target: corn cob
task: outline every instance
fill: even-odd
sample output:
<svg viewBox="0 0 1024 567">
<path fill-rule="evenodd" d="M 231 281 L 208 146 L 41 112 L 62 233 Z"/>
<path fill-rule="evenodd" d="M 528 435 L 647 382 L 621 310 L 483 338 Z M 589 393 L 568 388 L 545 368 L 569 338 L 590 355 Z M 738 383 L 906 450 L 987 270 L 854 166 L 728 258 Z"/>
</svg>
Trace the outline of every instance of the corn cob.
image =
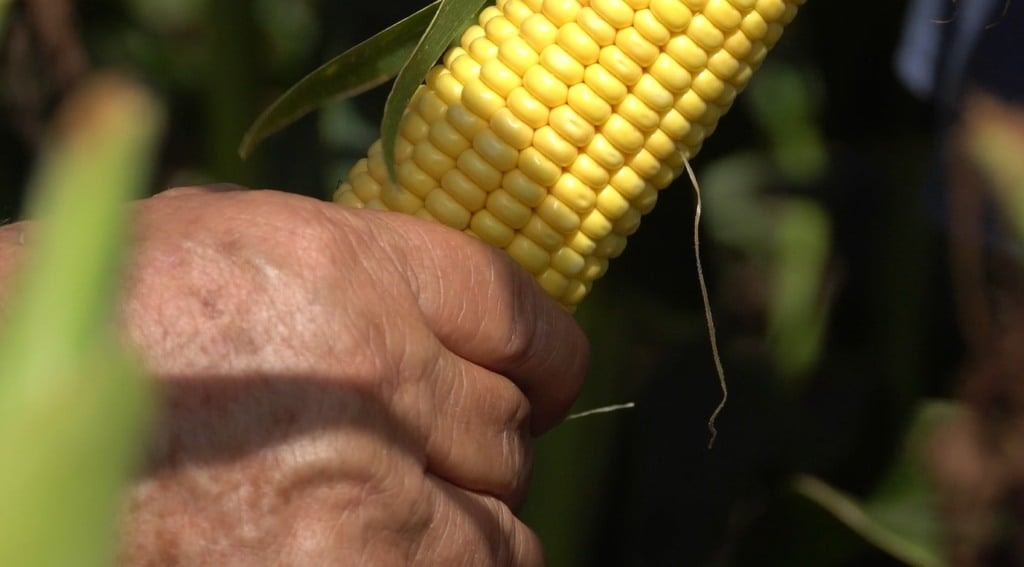
<svg viewBox="0 0 1024 567">
<path fill-rule="evenodd" d="M 464 231 L 502 249 L 533 275 L 549 295 L 572 310 L 626 245 L 626 239 L 655 204 L 659 190 L 667 186 L 699 150 L 805 0 L 500 0 L 480 13 L 478 25 L 471 26 L 428 75 L 402 117 L 395 149 L 396 185 L 389 182 L 379 140 L 338 187 L 333 200 L 344 205 L 405 212 Z"/>
</svg>

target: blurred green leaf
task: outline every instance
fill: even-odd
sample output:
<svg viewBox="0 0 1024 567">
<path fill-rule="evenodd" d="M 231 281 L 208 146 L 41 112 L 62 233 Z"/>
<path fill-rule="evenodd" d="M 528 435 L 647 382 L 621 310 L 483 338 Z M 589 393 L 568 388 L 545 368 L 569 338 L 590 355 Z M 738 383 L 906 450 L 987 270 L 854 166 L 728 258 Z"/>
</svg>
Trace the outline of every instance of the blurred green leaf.
<svg viewBox="0 0 1024 567">
<path fill-rule="evenodd" d="M 385 164 L 391 179 L 395 178 L 394 163 L 395 159 L 394 148 L 400 122 L 405 111 L 415 92 L 432 66 L 436 63 L 447 48 L 471 23 L 483 4 L 485 0 L 441 0 L 440 5 L 433 19 L 408 60 L 399 73 L 385 105 L 381 126 L 381 140 Z"/>
<path fill-rule="evenodd" d="M 795 66 L 769 63 L 761 69 L 752 83 L 747 99 L 753 111 L 753 116 L 770 140 L 772 154 L 782 172 L 792 180 L 804 183 L 812 181 L 824 172 L 828 157 L 816 117 L 821 97 L 820 89 L 810 73 Z"/>
<path fill-rule="evenodd" d="M 765 210 L 763 200 L 763 187 L 777 176 L 776 167 L 761 153 L 750 152 L 734 154 L 714 161 L 703 168 L 701 182 L 704 187 L 704 217 L 713 238 L 717 241 L 740 249 L 749 254 L 762 256 L 770 252 L 769 236 L 772 229 L 772 222 Z"/>
<path fill-rule="evenodd" d="M 941 523 L 937 513 L 935 496 L 921 458 L 924 446 L 938 427 L 955 417 L 960 409 L 952 402 L 932 400 L 919 404 L 907 434 L 903 451 L 881 485 L 869 499 L 861 501 L 834 488 L 816 477 L 801 475 L 794 480 L 793 486 L 795 491 L 821 506 L 839 520 L 874 545 L 895 557 L 913 566 L 932 567 L 945 565 L 941 544 Z"/>
<path fill-rule="evenodd" d="M 138 87 L 120 78 L 106 77 L 88 84 L 61 112 L 56 137 L 42 161 L 33 185 L 32 216 L 41 219 L 25 237 L 29 252 L 0 339 L 0 463 L 0 565 L 112 565 L 114 519 L 123 482 L 138 459 L 147 411 L 145 387 L 137 367 L 120 348 L 113 327 L 123 244 L 127 233 L 125 202 L 143 192 L 163 114 L 155 101 Z"/>
<path fill-rule="evenodd" d="M 827 320 L 829 304 L 826 286 L 827 267 L 831 253 L 831 223 L 826 212 L 813 201 L 796 197 L 771 196 L 763 188 L 786 176 L 773 161 L 758 153 L 734 154 L 713 162 L 704 171 L 706 214 L 709 229 L 716 241 L 736 248 L 765 271 L 767 335 L 776 367 L 792 386 L 799 386 L 797 379 L 808 375 L 820 357 Z"/>
<path fill-rule="evenodd" d="M 826 327 L 828 308 L 825 291 L 826 270 L 831 251 L 831 224 L 827 214 L 820 206 L 808 200 L 788 197 L 781 204 L 773 240 L 774 248 L 769 286 L 768 313 L 768 337 L 778 370 L 789 379 L 807 375 L 819 359 Z"/>
<path fill-rule="evenodd" d="M 420 41 L 421 37 L 438 11 L 440 2 L 434 2 L 341 54 L 315 70 L 293 86 L 265 110 L 250 127 L 244 136 L 238 152 L 244 158 L 248 157 L 260 142 L 326 103 L 333 100 L 355 96 L 386 82 L 399 73 Z"/>
</svg>

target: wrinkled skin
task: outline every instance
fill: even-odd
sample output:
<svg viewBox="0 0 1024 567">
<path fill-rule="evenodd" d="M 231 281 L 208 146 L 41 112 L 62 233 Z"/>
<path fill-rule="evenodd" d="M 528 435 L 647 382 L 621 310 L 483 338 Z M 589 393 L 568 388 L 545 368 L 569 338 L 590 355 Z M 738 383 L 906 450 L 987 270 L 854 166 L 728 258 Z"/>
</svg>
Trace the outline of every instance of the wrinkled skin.
<svg viewBox="0 0 1024 567">
<path fill-rule="evenodd" d="M 577 324 L 504 255 L 457 231 L 398 214 L 353 210 L 288 194 L 219 186 L 175 189 L 136 204 L 136 232 L 121 316 L 125 339 L 142 355 L 161 392 L 162 418 L 151 447 L 147 468 L 128 492 L 122 532 L 122 562 L 132 565 L 206 564 L 211 565 L 542 565 L 540 542 L 513 512 L 523 500 L 529 472 L 531 438 L 559 422 L 578 393 L 586 367 L 588 345 Z M 31 225 L 21 223 L 0 228 L 0 279 L 31 246 Z"/>
</svg>

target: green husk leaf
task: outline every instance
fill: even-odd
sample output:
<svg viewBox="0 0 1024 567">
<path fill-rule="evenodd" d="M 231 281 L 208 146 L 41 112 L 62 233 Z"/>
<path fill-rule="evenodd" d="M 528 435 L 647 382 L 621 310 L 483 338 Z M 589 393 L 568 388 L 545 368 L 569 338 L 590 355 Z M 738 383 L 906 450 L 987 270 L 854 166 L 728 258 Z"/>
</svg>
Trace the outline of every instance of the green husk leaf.
<svg viewBox="0 0 1024 567">
<path fill-rule="evenodd" d="M 382 84 L 396 76 L 410 58 L 441 4 L 438 0 L 332 59 L 302 79 L 271 104 L 256 120 L 245 134 L 238 151 L 243 159 L 247 158 L 262 141 L 330 101 L 353 97 Z"/>
<path fill-rule="evenodd" d="M 385 164 L 390 178 L 395 179 L 394 163 L 395 159 L 394 150 L 399 125 L 403 114 L 416 90 L 422 83 L 428 71 L 438 60 L 447 48 L 471 23 L 483 4 L 485 0 L 441 0 L 440 5 L 432 21 L 408 60 L 399 73 L 387 100 L 381 125 L 381 138 Z"/>
</svg>

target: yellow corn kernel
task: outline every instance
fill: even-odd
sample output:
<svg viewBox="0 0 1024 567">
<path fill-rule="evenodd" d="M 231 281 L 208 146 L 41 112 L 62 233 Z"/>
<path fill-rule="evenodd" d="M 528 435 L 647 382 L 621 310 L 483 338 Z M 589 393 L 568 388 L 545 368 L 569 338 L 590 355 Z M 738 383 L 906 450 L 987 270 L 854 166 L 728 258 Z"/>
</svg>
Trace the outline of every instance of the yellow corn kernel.
<svg viewBox="0 0 1024 567">
<path fill-rule="evenodd" d="M 529 6 L 522 2 L 517 0 L 510 0 L 506 2 L 499 0 L 499 4 L 504 4 L 500 7 L 510 23 L 516 26 L 516 33 L 518 33 L 518 26 L 530 15 L 535 12 Z"/>
<path fill-rule="evenodd" d="M 545 47 L 553 43 L 557 37 L 557 27 L 544 15 L 540 13 L 536 13 L 526 18 L 520 28 L 520 35 L 535 51 L 539 52 Z"/>
<path fill-rule="evenodd" d="M 542 9 L 543 14 L 556 26 L 563 26 L 575 20 L 578 13 L 581 9 L 581 5 L 575 0 L 543 0 Z"/>
<path fill-rule="evenodd" d="M 403 187 L 389 184 L 389 185 L 380 189 L 380 201 L 385 204 L 389 210 L 411 214 L 424 207 L 423 200 L 417 197 Z"/>
<path fill-rule="evenodd" d="M 569 142 L 564 138 L 551 126 L 545 126 L 535 131 L 534 142 L 534 147 L 556 164 L 563 167 L 568 166 L 575 159 L 578 154 L 578 148 Z"/>
<path fill-rule="evenodd" d="M 396 186 L 389 181 L 379 142 L 371 147 L 366 159 L 358 161 L 335 194 L 335 201 L 348 206 L 401 211 L 449 225 L 504 250 L 532 274 L 547 293 L 571 310 L 607 270 L 608 259 L 620 255 L 643 217 L 657 202 L 659 191 L 684 169 L 684 160 L 694 157 L 805 0 L 497 0 L 443 57 L 414 96 L 400 124 L 395 147 Z"/>
<path fill-rule="evenodd" d="M 557 37 L 557 44 L 569 53 L 580 64 L 584 66 L 589 65 L 597 61 L 600 50 L 600 46 L 596 42 L 580 25 L 575 22 L 571 22 L 560 28 Z"/>
<path fill-rule="evenodd" d="M 593 257 L 587 257 L 586 264 L 581 275 L 584 281 L 593 281 L 603 276 L 607 269 L 608 263 L 606 259 Z"/>
<path fill-rule="evenodd" d="M 616 29 L 591 7 L 583 7 L 578 16 L 577 22 L 600 47 L 604 47 L 613 43 L 616 35 Z"/>
<path fill-rule="evenodd" d="M 509 19 L 501 15 L 486 22 L 483 26 L 487 37 L 494 45 L 499 45 L 510 38 L 518 36 L 518 29 L 514 23 Z"/>
<path fill-rule="evenodd" d="M 597 133 L 585 149 L 587 155 L 594 159 L 594 161 L 609 171 L 618 170 L 625 162 L 625 156 L 620 150 L 610 143 L 602 133 Z"/>
<path fill-rule="evenodd" d="M 547 194 L 549 190 L 535 182 L 528 177 L 519 169 L 514 169 L 505 175 L 502 182 L 502 187 L 510 194 L 529 207 L 533 208 L 539 205 Z"/>
<path fill-rule="evenodd" d="M 530 94 L 548 108 L 552 108 L 566 103 L 568 88 L 563 81 L 542 66 L 538 65 L 533 67 L 527 71 L 523 78 L 523 85 Z"/>
<path fill-rule="evenodd" d="M 413 155 L 413 161 L 426 173 L 436 180 L 439 180 L 444 174 L 455 166 L 455 160 L 438 149 L 431 143 L 427 140 L 423 140 L 415 145 Z M 377 178 L 386 177 L 386 173 L 381 173 L 374 176 Z"/>
<path fill-rule="evenodd" d="M 432 190 L 437 187 L 437 181 L 425 173 L 410 159 L 398 164 L 396 173 L 397 181 L 404 187 L 417 196 L 423 198 Z"/>
<path fill-rule="evenodd" d="M 675 0 L 651 0 L 650 9 L 657 19 L 672 33 L 678 33 L 684 31 L 689 24 L 692 18 L 692 13 L 686 3 Z"/>
<path fill-rule="evenodd" d="M 466 227 L 470 219 L 470 215 L 469 211 L 460 205 L 447 193 L 440 189 L 434 189 L 429 193 L 424 201 L 425 208 L 436 218 L 443 223 L 447 225 L 460 230 Z"/>
<path fill-rule="evenodd" d="M 486 206 L 489 211 L 497 218 L 509 226 L 515 229 L 520 229 L 524 227 L 532 215 L 531 209 L 520 202 L 513 196 L 502 189 L 498 189 L 489 195 Z"/>
<path fill-rule="evenodd" d="M 532 274 L 537 275 L 546 270 L 549 264 L 550 256 L 548 252 L 541 248 L 534 242 L 520 233 L 515 236 L 512 241 L 505 249 L 517 262 Z"/>
<path fill-rule="evenodd" d="M 502 16 L 502 11 L 496 6 L 487 6 L 482 10 L 478 20 L 480 24 L 480 26 L 485 28 L 488 23 L 495 18 Z"/>
<path fill-rule="evenodd" d="M 578 114 L 567 104 L 553 109 L 549 118 L 550 126 L 568 142 L 578 148 L 587 145 L 596 133 L 593 125 Z"/>
<path fill-rule="evenodd" d="M 589 283 L 585 283 L 579 280 L 571 280 L 566 292 L 558 299 L 563 305 L 574 306 L 581 302 L 589 292 L 591 287 Z"/>
<path fill-rule="evenodd" d="M 660 115 L 649 107 L 639 98 L 633 94 L 629 94 L 616 108 L 616 113 L 627 120 L 640 130 L 645 132 L 652 131 L 657 127 L 660 121 Z"/>
<path fill-rule="evenodd" d="M 537 281 L 540 285 L 551 297 L 560 297 L 568 288 L 569 284 L 569 280 L 558 271 L 552 268 L 548 269 L 537 275 Z"/>
<path fill-rule="evenodd" d="M 487 197 L 487 193 L 482 189 L 460 169 L 456 168 L 447 172 L 440 181 L 440 186 L 460 204 L 468 210 L 479 210 L 484 207 Z"/>
<path fill-rule="evenodd" d="M 568 206 L 552 194 L 548 194 L 539 206 L 535 210 L 538 215 L 553 229 L 562 233 L 569 233 L 578 229 L 581 221 L 579 215 Z"/>
<path fill-rule="evenodd" d="M 486 208 L 475 213 L 472 218 L 469 226 L 470 232 L 495 247 L 503 248 L 509 245 L 515 237 L 516 232 L 496 217 Z"/>
<path fill-rule="evenodd" d="M 607 186 L 610 178 L 608 170 L 606 169 L 587 153 L 580 153 L 569 168 L 569 171 L 581 181 L 593 189 L 598 190 Z"/>
<path fill-rule="evenodd" d="M 486 86 L 502 97 L 507 97 L 510 92 L 521 85 L 522 81 L 519 75 L 498 59 L 493 59 L 481 65 L 480 77 Z"/>
<path fill-rule="evenodd" d="M 440 120 L 431 124 L 428 139 L 431 144 L 452 158 L 456 158 L 466 149 L 470 148 L 470 141 L 460 134 L 451 123 L 445 120 Z M 415 146 L 413 146 L 413 152 L 415 152 Z"/>
<path fill-rule="evenodd" d="M 435 66 L 426 79 L 426 84 L 435 91 L 442 101 L 447 105 L 457 103 L 460 99 L 462 91 L 462 84 L 445 68 L 441 66 Z"/>
<path fill-rule="evenodd" d="M 529 147 L 522 151 L 519 158 L 518 167 L 529 178 L 542 186 L 549 187 L 557 180 L 561 172 L 561 168 L 542 153 L 535 147 Z"/>
<path fill-rule="evenodd" d="M 454 58 L 449 68 L 452 74 L 460 84 L 465 85 L 479 76 L 481 65 L 474 60 L 468 53 L 464 52 Z"/>
<path fill-rule="evenodd" d="M 487 127 L 487 123 L 471 111 L 468 107 L 463 104 L 455 104 L 449 106 L 446 116 L 446 118 L 458 132 L 468 139 L 472 139 L 477 133 L 483 130 Z"/>
<path fill-rule="evenodd" d="M 622 29 L 631 25 L 634 13 L 633 9 L 625 2 L 621 0 L 591 0 L 591 7 L 607 22 L 612 26 L 618 29 Z"/>
<path fill-rule="evenodd" d="M 618 79 L 602 64 L 595 64 L 587 67 L 585 71 L 584 80 L 585 84 L 595 92 L 608 104 L 618 104 L 627 94 L 627 87 Z"/>
<path fill-rule="evenodd" d="M 474 149 L 471 148 L 463 152 L 459 157 L 457 161 L 458 168 L 463 172 L 480 187 L 486 191 L 493 190 L 499 186 L 502 178 L 502 173 L 495 168 Z"/>
<path fill-rule="evenodd" d="M 596 200 L 596 196 L 593 189 L 581 181 L 570 173 L 564 173 L 551 189 L 551 194 L 577 212 L 582 213 L 589 211 L 593 208 Z"/>
<path fill-rule="evenodd" d="M 483 120 L 489 120 L 491 116 L 501 108 L 505 107 L 505 99 L 500 95 L 491 89 L 481 80 L 478 79 L 471 82 L 464 87 L 463 92 L 462 101 L 465 108 Z"/>
<path fill-rule="evenodd" d="M 491 165 L 499 171 L 504 172 L 511 170 L 516 166 L 519 154 L 518 150 L 502 140 L 494 130 L 487 129 L 480 132 L 473 140 L 473 148 Z"/>
<path fill-rule="evenodd" d="M 585 258 L 577 252 L 568 247 L 562 247 L 551 255 L 551 267 L 556 270 L 564 276 L 573 277 L 579 275 L 583 270 L 585 266 Z"/>
<path fill-rule="evenodd" d="M 654 12 L 649 9 L 645 9 L 637 12 L 634 17 L 634 29 L 647 41 L 656 46 L 664 46 L 671 38 L 671 33 L 658 19 Z"/>
<path fill-rule="evenodd" d="M 546 106 L 540 101 L 532 95 L 524 88 L 517 88 L 512 91 L 509 96 L 507 101 L 509 110 L 511 109 L 515 116 L 534 129 L 539 128 L 547 124 L 550 107 Z"/>
<path fill-rule="evenodd" d="M 616 46 L 639 66 L 644 67 L 649 66 L 654 60 L 660 52 L 659 47 L 646 39 L 635 26 L 618 31 L 616 37 Z"/>
<path fill-rule="evenodd" d="M 575 230 L 567 239 L 568 244 L 571 249 L 586 257 L 594 256 L 597 248 L 597 245 L 595 241 L 580 230 Z"/>
<path fill-rule="evenodd" d="M 567 94 L 567 102 L 570 107 L 593 124 L 597 125 L 603 123 L 610 115 L 612 111 L 610 104 L 591 89 L 587 84 L 582 83 L 571 86 Z"/>
<path fill-rule="evenodd" d="M 527 70 L 536 64 L 539 58 L 537 53 L 524 39 L 517 37 L 513 37 L 501 44 L 498 52 L 499 60 L 521 76 Z"/>
<path fill-rule="evenodd" d="M 606 122 L 602 128 L 602 132 L 607 139 L 616 147 L 627 154 L 631 154 L 639 150 L 643 145 L 645 136 L 639 129 L 624 117 L 618 114 L 613 114 Z"/>
<path fill-rule="evenodd" d="M 529 126 L 517 118 L 513 112 L 507 108 L 501 108 L 491 117 L 490 124 L 490 128 L 504 141 L 518 150 L 522 150 L 530 146 L 534 132 Z"/>
<path fill-rule="evenodd" d="M 534 215 L 528 222 L 521 232 L 525 236 L 543 248 L 548 251 L 556 251 L 564 247 L 565 241 L 565 236 L 551 227 L 540 215 Z"/>
<path fill-rule="evenodd" d="M 584 64 L 582 63 L 559 45 L 555 44 L 545 47 L 540 56 L 541 64 L 564 84 L 571 85 L 582 82 L 584 73 Z"/>
<path fill-rule="evenodd" d="M 624 212 L 622 216 L 613 223 L 613 229 L 615 233 L 621 236 L 630 236 L 639 228 L 642 216 L 642 214 L 639 209 L 631 207 Z"/>
<path fill-rule="evenodd" d="M 660 115 L 672 108 L 675 101 L 675 96 L 658 81 L 652 74 L 648 73 L 643 76 L 640 80 L 632 89 L 633 94 L 652 110 Z"/>
<path fill-rule="evenodd" d="M 480 63 L 494 59 L 497 55 L 498 47 L 484 35 L 472 41 L 467 51 L 474 60 Z"/>
<path fill-rule="evenodd" d="M 630 208 L 630 203 L 621 193 L 612 186 L 607 186 L 597 195 L 596 202 L 596 209 L 609 219 L 617 220 L 628 212 Z"/>
<path fill-rule="evenodd" d="M 723 32 L 737 29 L 742 20 L 742 15 L 740 11 L 731 4 L 729 0 L 708 0 L 707 5 L 703 8 L 703 13 L 716 28 Z"/>
<path fill-rule="evenodd" d="M 635 84 L 644 73 L 640 65 L 617 45 L 603 47 L 599 56 L 599 62 L 601 66 L 609 72 L 623 84 L 629 86 Z"/>
</svg>

